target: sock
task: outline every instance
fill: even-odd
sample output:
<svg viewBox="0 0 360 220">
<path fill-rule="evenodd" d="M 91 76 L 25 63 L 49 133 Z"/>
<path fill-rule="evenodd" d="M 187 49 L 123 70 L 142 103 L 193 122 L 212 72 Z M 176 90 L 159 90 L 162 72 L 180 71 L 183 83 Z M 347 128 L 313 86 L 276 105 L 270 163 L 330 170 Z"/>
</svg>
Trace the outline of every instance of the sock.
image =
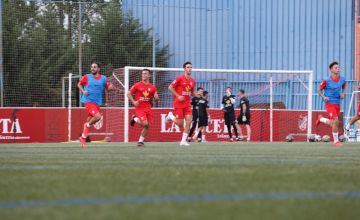
<svg viewBox="0 0 360 220">
<path fill-rule="evenodd" d="M 349 130 L 350 128 L 350 124 L 349 122 L 346 126 L 346 130 Z"/>
<path fill-rule="evenodd" d="M 197 138 L 199 133 L 200 132 L 196 131 L 193 137 L 196 138 Z"/>
<path fill-rule="evenodd" d="M 177 120 L 176 119 L 174 115 L 170 115 L 170 119 L 173 121 Z"/>
<path fill-rule="evenodd" d="M 182 139 L 181 142 L 186 142 L 188 135 L 188 133 L 183 133 Z"/>
<path fill-rule="evenodd" d="M 82 133 L 81 137 L 85 139 L 88 138 Z"/>
<path fill-rule="evenodd" d="M 324 118 L 320 118 L 320 122 L 327 124 L 331 123 L 330 122 L 330 120 L 326 118 L 322 117 Z"/>
<path fill-rule="evenodd" d="M 88 123 L 86 123 L 86 126 L 89 128 L 92 126 Z"/>
<path fill-rule="evenodd" d="M 202 138 L 202 142 L 203 141 L 207 140 L 205 139 L 205 135 L 202 135 L 201 140 Z"/>
<path fill-rule="evenodd" d="M 138 143 L 139 142 L 144 142 L 145 137 L 141 136 L 140 135 Z"/>
<path fill-rule="evenodd" d="M 339 141 L 338 138 L 338 132 L 334 132 L 332 133 L 333 135 L 334 143 Z"/>
<path fill-rule="evenodd" d="M 140 120 L 138 117 L 135 117 L 134 120 L 137 124 Z"/>
</svg>

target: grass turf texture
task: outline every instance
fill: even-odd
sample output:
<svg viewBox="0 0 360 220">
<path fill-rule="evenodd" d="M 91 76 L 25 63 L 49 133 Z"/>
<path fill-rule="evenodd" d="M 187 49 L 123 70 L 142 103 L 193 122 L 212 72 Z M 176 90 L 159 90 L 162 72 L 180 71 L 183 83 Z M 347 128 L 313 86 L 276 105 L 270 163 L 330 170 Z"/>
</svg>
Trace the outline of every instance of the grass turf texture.
<svg viewBox="0 0 360 220">
<path fill-rule="evenodd" d="M 0 219 L 157 219 L 309 219 L 357 219 L 360 215 L 360 146 L 355 143 L 347 143 L 343 148 L 333 148 L 330 143 L 194 143 L 188 147 L 181 147 L 176 143 L 147 143 L 145 148 L 135 147 L 135 143 L 89 143 L 87 149 L 81 149 L 78 143 L 62 144 L 0 144 Z M 333 196 L 343 192 L 350 196 Z"/>
</svg>

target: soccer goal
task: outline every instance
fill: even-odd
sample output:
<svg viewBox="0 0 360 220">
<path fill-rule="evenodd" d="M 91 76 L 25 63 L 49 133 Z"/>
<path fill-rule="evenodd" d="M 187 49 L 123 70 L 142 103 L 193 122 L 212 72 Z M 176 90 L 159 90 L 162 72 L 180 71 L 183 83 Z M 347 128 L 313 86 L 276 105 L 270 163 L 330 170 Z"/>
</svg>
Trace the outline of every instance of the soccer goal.
<svg viewBox="0 0 360 220">
<path fill-rule="evenodd" d="M 210 119 L 206 138 L 210 141 L 228 141 L 228 133 L 223 119 L 223 113 L 220 108 L 222 98 L 225 94 L 226 87 L 232 87 L 233 94 L 237 97 L 235 106 L 239 106 L 239 98 L 238 93 L 240 89 L 244 90 L 250 102 L 251 114 L 250 124 L 252 129 L 251 141 L 285 141 L 285 137 L 291 133 L 298 140 L 306 141 L 308 135 L 312 134 L 312 105 L 313 83 L 313 71 L 273 70 L 252 70 L 230 69 L 192 69 L 192 76 L 196 82 L 196 87 L 200 87 L 209 92 L 210 114 Z M 141 80 L 141 70 L 148 69 L 152 71 L 152 82 L 156 87 L 161 101 L 153 104 L 153 119 L 147 141 L 179 141 L 181 129 L 174 124 L 165 122 L 165 117 L 168 112 L 173 110 L 173 95 L 168 91 L 168 87 L 175 78 L 183 73 L 183 68 L 168 68 L 134 67 L 128 66 L 124 68 L 114 70 L 112 75 L 108 78 L 121 92 L 107 95 L 107 106 L 122 109 L 115 114 L 110 113 L 104 121 L 109 129 L 122 127 L 121 142 L 136 141 L 141 130 L 140 126 L 129 127 L 129 120 L 134 112 L 134 108 L 127 98 L 126 93 L 133 84 Z M 242 135 L 247 136 L 245 126 L 241 126 Z M 239 114 L 239 108 L 236 108 L 236 118 Z"/>
</svg>

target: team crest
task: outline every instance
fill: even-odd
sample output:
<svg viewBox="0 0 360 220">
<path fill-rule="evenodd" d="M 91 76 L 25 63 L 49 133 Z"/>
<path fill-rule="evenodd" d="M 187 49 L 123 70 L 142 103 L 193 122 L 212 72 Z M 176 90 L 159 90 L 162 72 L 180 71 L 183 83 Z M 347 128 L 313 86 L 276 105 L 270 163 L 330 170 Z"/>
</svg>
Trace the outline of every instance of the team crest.
<svg viewBox="0 0 360 220">
<path fill-rule="evenodd" d="M 298 121 L 298 126 L 301 131 L 305 131 L 307 129 L 307 125 L 308 119 L 306 115 L 302 116 L 304 115 L 300 115 Z"/>
<path fill-rule="evenodd" d="M 145 97 L 148 97 L 149 96 L 149 92 L 145 90 L 143 93 L 144 98 Z"/>
<path fill-rule="evenodd" d="M 189 85 L 185 87 L 185 89 L 187 92 L 191 91 L 191 85 L 190 87 Z"/>
</svg>

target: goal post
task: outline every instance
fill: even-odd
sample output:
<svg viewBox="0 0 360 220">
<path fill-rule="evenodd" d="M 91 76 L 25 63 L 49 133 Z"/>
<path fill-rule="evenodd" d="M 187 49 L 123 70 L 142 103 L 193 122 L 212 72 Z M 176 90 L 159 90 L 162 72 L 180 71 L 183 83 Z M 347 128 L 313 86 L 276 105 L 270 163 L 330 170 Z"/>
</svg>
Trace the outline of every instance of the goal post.
<svg viewBox="0 0 360 220">
<path fill-rule="evenodd" d="M 233 93 L 236 97 L 239 89 L 245 89 L 246 94 L 249 96 L 251 112 L 251 126 L 254 132 L 254 141 L 281 141 L 285 140 L 286 133 L 302 136 L 302 140 L 307 140 L 306 137 L 312 133 L 312 107 L 313 85 L 313 72 L 309 70 L 253 70 L 231 69 L 192 69 L 192 76 L 196 82 L 196 87 L 200 86 L 209 92 L 210 112 L 212 125 L 208 127 L 210 140 L 226 140 L 221 138 L 227 136 L 227 130 L 223 125 L 223 114 L 220 108 L 220 101 L 225 92 L 225 88 L 229 86 L 233 87 Z M 124 106 L 122 125 L 117 126 L 123 126 L 123 142 L 135 141 L 139 134 L 140 128 L 129 127 L 129 120 L 134 111 L 134 107 L 130 104 L 126 94 L 130 87 L 135 83 L 141 80 L 141 70 L 148 69 L 154 73 L 151 81 L 154 81 L 160 97 L 160 103 L 153 107 L 154 116 L 154 120 L 151 126 L 148 140 L 161 141 L 173 141 L 178 139 L 180 129 L 173 125 L 164 125 L 164 117 L 168 111 L 172 111 L 173 107 L 172 102 L 173 97 L 167 88 L 176 76 L 183 74 L 183 68 L 137 67 L 131 66 L 127 66 L 119 71 L 114 71 L 111 81 L 124 90 L 122 96 L 116 99 L 114 106 Z M 239 113 L 238 107 L 235 111 L 237 116 Z M 240 99 L 237 97 L 237 106 Z M 298 126 L 301 130 L 296 130 Z"/>
</svg>

